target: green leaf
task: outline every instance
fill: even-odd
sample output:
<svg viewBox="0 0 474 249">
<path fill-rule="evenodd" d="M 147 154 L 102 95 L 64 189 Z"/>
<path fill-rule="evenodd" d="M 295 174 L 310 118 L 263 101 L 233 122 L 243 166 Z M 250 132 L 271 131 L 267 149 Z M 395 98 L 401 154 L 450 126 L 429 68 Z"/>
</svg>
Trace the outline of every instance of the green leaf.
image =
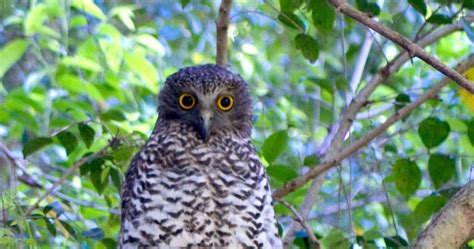
<svg viewBox="0 0 474 249">
<path fill-rule="evenodd" d="M 0 50 L 0 56 L 1 60 L 0 67 L 0 80 L 4 75 L 10 68 L 12 66 L 23 56 L 27 49 L 29 44 L 27 40 L 21 39 L 15 39 L 4 45 Z"/>
<path fill-rule="evenodd" d="M 106 187 L 108 183 L 108 178 L 103 179 L 103 174 L 104 170 L 102 166 L 103 165 L 96 165 L 99 167 L 95 167 L 91 168 L 90 175 L 90 179 L 92 183 L 98 194 L 102 195 L 102 194 L 105 190 Z"/>
<path fill-rule="evenodd" d="M 467 135 L 472 146 L 474 146 L 474 119 L 470 121 L 467 125 L 468 129 L 467 130 Z"/>
<path fill-rule="evenodd" d="M 183 9 L 189 4 L 191 0 L 180 0 L 181 5 Z"/>
<path fill-rule="evenodd" d="M 403 108 L 406 104 L 411 102 L 409 95 L 402 93 L 395 98 L 395 110 L 397 111 Z"/>
<path fill-rule="evenodd" d="M 436 189 L 439 189 L 442 185 L 450 180 L 455 174 L 455 160 L 447 155 L 437 154 L 432 154 L 429 159 L 428 166 L 429 174 L 431 178 Z"/>
<path fill-rule="evenodd" d="M 56 83 L 63 88 L 71 93 L 84 93 L 85 91 L 85 83 L 83 83 L 81 79 L 75 75 L 66 73 L 64 74 L 60 74 L 56 76 Z"/>
<path fill-rule="evenodd" d="M 288 27 L 299 31 L 304 32 L 306 31 L 306 26 L 303 20 L 299 17 L 291 12 L 281 12 L 278 16 L 278 20 L 283 24 Z"/>
<path fill-rule="evenodd" d="M 372 241 L 383 237 L 381 233 L 378 229 L 375 229 L 371 228 L 373 229 L 364 232 L 363 236 L 366 241 Z"/>
<path fill-rule="evenodd" d="M 303 161 L 304 166 L 315 166 L 319 164 L 320 163 L 320 159 L 317 156 L 313 155 L 309 155 L 304 158 L 304 163 Z"/>
<path fill-rule="evenodd" d="M 472 10 L 474 10 L 474 1 L 470 0 L 463 0 L 463 6 L 462 4 L 463 8 L 464 8 Z"/>
<path fill-rule="evenodd" d="M 288 146 L 289 138 L 288 134 L 286 130 L 281 130 L 276 132 L 271 135 L 265 140 L 263 145 L 262 148 L 263 155 L 265 158 L 269 163 L 273 162 L 276 158 L 286 150 Z"/>
<path fill-rule="evenodd" d="M 97 168 L 101 168 L 105 161 L 103 158 L 96 158 L 92 160 L 85 163 L 85 164 L 80 167 L 80 175 L 83 176 L 91 172 L 95 169 Z M 90 155 L 91 154 L 87 154 L 83 157 Z"/>
<path fill-rule="evenodd" d="M 95 132 L 95 130 L 91 127 L 84 123 L 80 123 L 78 126 L 81 138 L 88 149 L 91 146 L 94 140 Z"/>
<path fill-rule="evenodd" d="M 377 16 L 380 14 L 381 10 L 377 3 L 371 3 L 366 0 L 356 0 L 357 6 L 357 8 L 363 12 L 368 13 L 372 16 Z"/>
<path fill-rule="evenodd" d="M 59 7 L 59 5 L 49 4 L 38 4 L 31 8 L 28 12 L 26 16 L 25 20 L 23 24 L 24 31 L 26 36 L 32 36 L 37 33 L 43 34 L 49 36 L 56 38 L 60 38 L 61 37 L 59 33 L 53 29 L 46 25 L 44 25 L 45 21 L 52 17 L 62 15 L 62 11 Z"/>
<path fill-rule="evenodd" d="M 394 179 L 397 190 L 407 199 L 413 194 L 414 194 L 419 187 L 421 183 L 422 178 L 422 174 L 420 170 L 415 162 L 408 159 L 400 159 L 395 162 L 392 171 L 392 175 Z"/>
<path fill-rule="evenodd" d="M 122 178 L 119 169 L 118 169 L 115 167 L 111 167 L 110 170 L 110 177 L 114 186 L 115 186 L 118 191 L 122 190 L 121 189 L 122 183 Z"/>
<path fill-rule="evenodd" d="M 300 50 L 305 58 L 309 60 L 312 64 L 313 63 L 318 59 L 319 55 L 319 44 L 316 39 L 308 35 L 301 33 L 296 36 L 295 41 L 296 48 Z"/>
<path fill-rule="evenodd" d="M 53 141 L 51 138 L 47 137 L 38 137 L 31 140 L 25 144 L 22 150 L 22 152 L 25 158 L 29 155 L 35 152 L 52 143 Z"/>
<path fill-rule="evenodd" d="M 72 132 L 68 131 L 61 131 L 57 136 L 57 137 L 59 141 L 63 146 L 65 148 L 68 155 L 77 147 L 78 143 L 78 141 L 76 137 Z"/>
<path fill-rule="evenodd" d="M 409 4 L 418 12 L 422 14 L 424 16 L 426 16 L 427 12 L 427 8 L 426 4 L 424 0 L 408 0 Z"/>
<path fill-rule="evenodd" d="M 344 237 L 344 233 L 341 231 L 337 229 L 333 229 L 322 239 L 320 241 L 323 248 L 340 249 L 346 249 L 351 247 L 351 243 L 348 239 Z"/>
<path fill-rule="evenodd" d="M 105 15 L 99 7 L 91 0 L 72 0 L 71 5 L 73 7 L 80 10 L 85 12 L 93 16 L 102 21 L 106 20 L 106 16 Z"/>
<path fill-rule="evenodd" d="M 281 0 L 279 1 L 280 5 L 280 10 L 283 12 L 288 12 L 292 13 L 293 12 L 301 6 L 302 2 L 302 0 Z"/>
<path fill-rule="evenodd" d="M 140 79 L 144 81 L 149 89 L 153 90 L 157 90 L 158 74 L 153 64 L 148 61 L 145 56 L 135 53 L 125 53 L 124 59 L 126 64 L 131 70 L 135 74 L 140 77 Z"/>
<path fill-rule="evenodd" d="M 44 220 L 46 224 L 47 229 L 49 232 L 53 237 L 57 235 L 57 231 L 55 226 L 54 225 L 50 220 L 48 217 L 44 217 Z"/>
<path fill-rule="evenodd" d="M 111 238 L 105 238 L 100 242 L 108 249 L 116 249 L 117 247 L 117 241 Z"/>
<path fill-rule="evenodd" d="M 397 248 L 404 247 L 408 246 L 408 242 L 403 238 L 399 236 L 393 236 L 389 237 L 385 237 L 384 240 L 387 248 Z"/>
<path fill-rule="evenodd" d="M 332 31 L 335 22 L 336 16 L 335 10 L 328 4 L 326 0 L 318 0 L 313 2 L 312 7 L 312 19 L 315 26 L 320 32 L 327 33 L 331 31 Z"/>
<path fill-rule="evenodd" d="M 427 20 L 427 22 L 435 24 L 449 24 L 453 22 L 453 18 L 447 15 L 441 14 L 432 14 Z"/>
<path fill-rule="evenodd" d="M 448 137 L 450 131 L 450 127 L 448 123 L 439 119 L 435 117 L 430 117 L 423 120 L 420 124 L 418 131 L 420 137 L 424 145 L 429 149 L 430 149 L 439 145 Z"/>
<path fill-rule="evenodd" d="M 420 202 L 418 204 L 415 209 L 414 214 L 417 220 L 417 222 L 422 223 L 426 222 L 432 215 L 438 211 L 445 205 L 446 201 L 447 201 L 445 197 L 441 196 L 427 196 Z"/>
<path fill-rule="evenodd" d="M 77 55 L 75 56 L 67 56 L 61 59 L 61 64 L 65 65 L 66 66 L 76 67 L 94 72 L 102 72 L 103 70 L 102 66 L 90 59 L 82 56 Z"/>
<path fill-rule="evenodd" d="M 62 220 L 59 220 L 61 224 L 66 230 L 70 235 L 77 239 L 75 230 L 74 230 L 72 226 L 66 222 Z"/>
<path fill-rule="evenodd" d="M 120 111 L 116 109 L 111 109 L 106 112 L 101 114 L 100 116 L 102 120 L 106 121 L 111 120 L 120 121 L 124 121 L 126 120 L 126 116 Z"/>
<path fill-rule="evenodd" d="M 272 179 L 276 179 L 282 182 L 286 182 L 291 180 L 297 177 L 298 173 L 292 168 L 288 166 L 280 165 L 272 165 L 266 168 L 267 175 L 268 174 Z"/>
</svg>

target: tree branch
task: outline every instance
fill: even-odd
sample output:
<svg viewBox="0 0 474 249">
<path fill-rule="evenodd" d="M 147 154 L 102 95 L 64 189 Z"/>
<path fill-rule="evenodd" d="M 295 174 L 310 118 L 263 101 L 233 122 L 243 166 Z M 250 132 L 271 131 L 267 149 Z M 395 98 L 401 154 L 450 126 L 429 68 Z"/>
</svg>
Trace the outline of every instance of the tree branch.
<svg viewBox="0 0 474 249">
<path fill-rule="evenodd" d="M 229 20 L 230 6 L 233 0 L 222 0 L 219 10 L 218 18 L 216 24 L 216 33 L 217 31 L 216 40 L 216 64 L 225 66 L 227 63 L 227 51 L 228 43 L 227 45 L 228 37 L 228 28 Z"/>
<path fill-rule="evenodd" d="M 311 241 L 313 246 L 312 248 L 318 249 L 320 248 L 320 244 L 313 232 L 311 228 L 305 220 L 292 205 L 285 201 L 280 199 L 276 199 L 276 201 L 280 203 L 292 212 L 295 220 L 305 229 Z"/>
<path fill-rule="evenodd" d="M 373 20 L 366 14 L 355 9 L 343 0 L 328 0 L 336 9 L 338 11 L 354 19 L 377 32 L 400 46 L 409 52 L 410 55 L 418 57 L 454 81 L 460 86 L 472 93 L 474 93 L 474 84 L 472 84 L 467 79 L 457 72 L 451 69 L 436 58 L 425 51 L 419 46 L 396 32 L 388 28 L 382 24 Z"/>
<path fill-rule="evenodd" d="M 470 239 L 474 238 L 474 180 L 466 184 L 443 208 L 431 221 L 429 225 L 425 229 L 419 236 L 414 244 L 413 248 L 461 248 L 462 245 Z"/>
<path fill-rule="evenodd" d="M 382 124 L 337 154 L 332 160 L 326 161 L 317 166 L 313 167 L 310 171 L 285 184 L 284 186 L 273 193 L 273 198 L 281 198 L 300 187 L 312 179 L 320 175 L 341 162 L 341 161 L 367 144 L 382 133 L 386 131 L 390 126 L 399 120 L 406 117 L 415 109 L 429 99 L 434 97 L 440 90 L 450 82 L 450 79 L 445 77 L 439 83 L 434 86 L 427 92 L 421 96 L 415 101 L 409 104 L 397 111 Z M 474 65 L 474 55 L 471 55 L 470 57 L 462 62 L 456 67 L 456 71 L 463 72 Z"/>
</svg>

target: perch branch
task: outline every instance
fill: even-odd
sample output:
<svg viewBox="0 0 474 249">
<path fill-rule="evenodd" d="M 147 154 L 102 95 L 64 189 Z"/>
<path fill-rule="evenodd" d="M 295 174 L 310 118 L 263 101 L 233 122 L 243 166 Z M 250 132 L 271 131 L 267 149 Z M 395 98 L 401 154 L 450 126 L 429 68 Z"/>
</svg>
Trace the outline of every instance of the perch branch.
<svg viewBox="0 0 474 249">
<path fill-rule="evenodd" d="M 216 64 L 224 66 L 227 64 L 228 31 L 229 19 L 230 7 L 233 0 L 222 0 L 219 10 L 218 18 L 216 24 L 216 33 L 217 31 L 216 40 Z"/>
<path fill-rule="evenodd" d="M 306 231 L 310 239 L 313 246 L 312 248 L 318 249 L 320 248 L 320 244 L 318 240 L 314 234 L 311 228 L 308 224 L 298 212 L 292 205 L 285 201 L 280 199 L 276 199 L 276 201 L 280 203 L 288 209 L 293 213 L 294 220 L 296 220 Z"/>
<path fill-rule="evenodd" d="M 414 244 L 413 248 L 461 248 L 463 244 L 474 237 L 474 181 L 470 181 L 460 190 L 456 194 L 443 208 L 438 214 L 434 216 L 430 223 L 419 236 Z"/>
<path fill-rule="evenodd" d="M 348 4 L 343 0 L 331 0 L 329 1 L 336 9 L 336 10 L 352 18 L 377 32 L 397 44 L 404 49 L 408 51 L 410 55 L 418 57 L 454 81 L 460 86 L 472 93 L 474 93 L 474 84 L 471 84 L 467 79 L 457 72 L 453 70 L 433 56 L 430 55 L 419 46 L 401 35 L 380 23 L 373 20 L 366 14 L 357 10 Z"/>
<path fill-rule="evenodd" d="M 407 116 L 416 108 L 429 99 L 434 97 L 440 90 L 450 82 L 450 78 L 444 77 L 439 83 L 435 85 L 429 90 L 415 101 L 398 110 L 383 123 L 349 146 L 336 155 L 332 160 L 326 161 L 314 167 L 309 171 L 293 180 L 286 183 L 284 186 L 273 193 L 273 198 L 281 198 L 300 187 L 312 179 L 318 176 L 338 164 L 344 159 L 361 148 L 366 145 L 375 138 L 384 132 L 393 124 L 399 120 Z M 474 55 L 471 55 L 470 57 L 462 62 L 456 67 L 456 71 L 463 72 L 474 65 Z"/>
</svg>

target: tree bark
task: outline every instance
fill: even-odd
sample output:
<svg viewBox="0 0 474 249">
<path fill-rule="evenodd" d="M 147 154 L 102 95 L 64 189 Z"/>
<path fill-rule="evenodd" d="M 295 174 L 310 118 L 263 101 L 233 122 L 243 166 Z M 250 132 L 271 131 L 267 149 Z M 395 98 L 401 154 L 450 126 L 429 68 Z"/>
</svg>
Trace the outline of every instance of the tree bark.
<svg viewBox="0 0 474 249">
<path fill-rule="evenodd" d="M 432 220 L 422 233 L 421 233 L 412 248 L 422 249 L 426 248 L 433 249 L 443 249 L 458 248 L 471 239 L 474 239 L 474 180 L 472 180 L 461 189 Z"/>
</svg>

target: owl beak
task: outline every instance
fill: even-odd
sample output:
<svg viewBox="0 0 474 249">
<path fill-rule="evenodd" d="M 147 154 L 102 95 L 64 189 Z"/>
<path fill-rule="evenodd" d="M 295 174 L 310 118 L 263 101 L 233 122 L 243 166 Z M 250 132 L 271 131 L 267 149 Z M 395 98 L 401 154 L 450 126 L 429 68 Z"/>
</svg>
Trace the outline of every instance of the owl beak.
<svg viewBox="0 0 474 249">
<path fill-rule="evenodd" d="M 197 129 L 199 134 L 201 138 L 204 142 L 207 142 L 209 138 L 210 132 L 212 125 L 213 116 L 212 112 L 208 111 L 203 111 L 200 116 Z"/>
</svg>

